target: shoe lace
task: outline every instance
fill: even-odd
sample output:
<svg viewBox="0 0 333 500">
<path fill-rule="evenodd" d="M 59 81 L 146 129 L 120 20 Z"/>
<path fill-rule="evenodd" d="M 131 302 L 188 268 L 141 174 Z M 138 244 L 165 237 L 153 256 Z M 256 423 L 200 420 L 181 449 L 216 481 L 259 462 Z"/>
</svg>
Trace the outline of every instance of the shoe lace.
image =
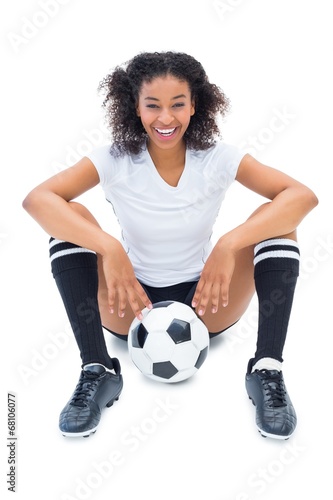
<svg viewBox="0 0 333 500">
<path fill-rule="evenodd" d="M 79 381 L 76 387 L 70 404 L 76 406 L 85 406 L 89 397 L 90 397 L 92 391 L 98 383 L 100 376 L 94 373 L 87 371 L 83 370 Z"/>
<path fill-rule="evenodd" d="M 269 396 L 269 402 L 271 407 L 282 407 L 288 405 L 285 398 L 286 392 L 281 372 L 274 372 L 267 370 L 261 370 L 262 378 L 263 385 L 267 396 Z"/>
</svg>

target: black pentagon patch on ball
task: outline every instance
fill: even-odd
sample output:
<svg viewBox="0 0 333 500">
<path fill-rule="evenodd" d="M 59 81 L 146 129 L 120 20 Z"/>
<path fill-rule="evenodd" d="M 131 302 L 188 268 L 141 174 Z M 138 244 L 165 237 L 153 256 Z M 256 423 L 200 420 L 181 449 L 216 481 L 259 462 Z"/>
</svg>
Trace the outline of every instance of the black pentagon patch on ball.
<svg viewBox="0 0 333 500">
<path fill-rule="evenodd" d="M 154 362 L 152 371 L 154 375 L 165 379 L 169 379 L 175 375 L 178 371 L 176 367 L 169 361 L 165 361 L 167 362 L 161 362 L 155 363 Z"/>
<path fill-rule="evenodd" d="M 145 327 L 142 323 L 139 323 L 132 331 L 132 343 L 133 347 L 142 348 L 143 348 L 145 342 L 149 333 Z"/>
<path fill-rule="evenodd" d="M 195 365 L 195 368 L 199 369 L 202 365 L 206 358 L 208 354 L 208 347 L 207 347 L 202 350 L 201 351 L 198 357 L 197 361 Z"/>
<path fill-rule="evenodd" d="M 161 301 L 153 304 L 153 308 L 155 309 L 156 308 L 160 308 L 167 307 L 173 304 L 175 302 L 171 301 L 167 301 L 168 300 L 164 301 Z"/>
<path fill-rule="evenodd" d="M 191 340 L 191 328 L 190 324 L 186 321 L 178 319 L 174 319 L 170 324 L 166 331 L 175 343 L 178 344 Z"/>
</svg>

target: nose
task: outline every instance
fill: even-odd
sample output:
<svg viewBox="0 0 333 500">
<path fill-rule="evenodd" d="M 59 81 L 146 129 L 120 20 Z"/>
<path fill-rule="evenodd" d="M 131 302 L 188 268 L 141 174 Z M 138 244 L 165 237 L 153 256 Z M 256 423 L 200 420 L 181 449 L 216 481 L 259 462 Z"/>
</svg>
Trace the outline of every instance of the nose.
<svg viewBox="0 0 333 500">
<path fill-rule="evenodd" d="M 172 112 L 167 108 L 163 108 L 160 113 L 159 116 L 159 120 L 161 123 L 162 124 L 166 126 L 170 125 L 173 122 L 174 118 Z"/>
</svg>

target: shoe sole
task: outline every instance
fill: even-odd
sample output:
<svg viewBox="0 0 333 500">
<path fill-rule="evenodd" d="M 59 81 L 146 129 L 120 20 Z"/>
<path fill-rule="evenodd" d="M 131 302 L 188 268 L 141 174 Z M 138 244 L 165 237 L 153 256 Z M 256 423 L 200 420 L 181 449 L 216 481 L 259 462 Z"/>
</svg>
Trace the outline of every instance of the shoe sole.
<svg viewBox="0 0 333 500">
<path fill-rule="evenodd" d="M 62 430 L 62 435 L 65 437 L 79 437 L 88 438 L 88 437 L 96 432 L 98 426 L 83 432 L 76 433 L 64 432 Z M 118 395 L 106 404 L 106 407 L 111 407 L 114 403 L 114 402 L 119 400 L 120 394 L 120 392 Z"/>
<path fill-rule="evenodd" d="M 288 436 L 278 435 L 269 433 L 257 426 L 257 429 L 260 434 L 263 438 L 270 438 L 278 440 L 287 440 L 293 435 L 291 434 Z M 256 406 L 256 405 L 252 398 L 249 395 L 249 398 L 253 405 Z"/>
</svg>

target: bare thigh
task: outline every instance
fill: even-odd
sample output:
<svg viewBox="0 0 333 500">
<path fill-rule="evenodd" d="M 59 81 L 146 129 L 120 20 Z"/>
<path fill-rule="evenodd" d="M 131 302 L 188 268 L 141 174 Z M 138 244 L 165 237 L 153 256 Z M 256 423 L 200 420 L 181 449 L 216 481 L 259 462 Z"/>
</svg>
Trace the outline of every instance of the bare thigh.
<svg viewBox="0 0 333 500">
<path fill-rule="evenodd" d="M 240 250 L 237 255 L 234 273 L 230 284 L 229 295 L 229 303 L 226 308 L 220 307 L 217 313 L 211 314 L 211 303 L 208 303 L 207 309 L 205 315 L 201 318 L 211 333 L 220 332 L 233 324 L 240 319 L 247 309 L 255 292 L 254 273 L 254 245 Z M 276 235 L 275 238 L 287 238 L 297 241 L 296 230 L 289 234 L 283 235 Z M 250 218 L 262 210 L 269 202 L 260 206 L 251 214 Z"/>
<path fill-rule="evenodd" d="M 254 245 L 240 250 L 237 254 L 235 268 L 230 285 L 229 294 L 229 303 L 226 308 L 220 307 L 217 313 L 213 314 L 210 312 L 212 304 L 208 304 L 206 314 L 201 318 L 211 333 L 219 332 L 227 328 L 240 319 L 248 307 L 255 292 L 253 259 L 254 255 Z M 127 335 L 130 326 L 134 318 L 134 313 L 128 304 L 125 311 L 125 315 L 122 319 L 115 313 L 111 314 L 109 310 L 107 296 L 107 288 L 103 270 L 102 257 L 98 254 L 98 269 L 99 283 L 98 300 L 100 313 L 103 326 L 112 331 L 123 335 Z M 81 204 L 74 202 L 70 202 L 71 207 L 87 219 L 99 226 L 99 224 L 90 212 Z M 289 238 L 296 241 L 296 231 L 287 235 L 277 235 L 276 238 Z M 267 204 L 264 204 L 253 213 L 251 217 L 263 208 Z M 142 303 L 142 309 L 146 306 Z M 117 311 L 117 304 L 114 310 Z"/>
<path fill-rule="evenodd" d="M 253 296 L 255 288 L 253 274 L 253 247 L 249 247 L 237 253 L 235 269 L 230 286 L 229 297 L 229 305 L 225 308 L 220 308 L 216 315 L 209 312 L 211 308 L 208 305 L 206 314 L 201 318 L 206 325 L 209 331 L 213 333 L 221 331 L 233 324 L 244 314 Z M 115 313 L 111 315 L 108 310 L 107 295 L 107 289 L 100 256 L 98 256 L 99 266 L 99 294 L 98 299 L 100 312 L 103 326 L 116 333 L 127 335 L 130 325 L 134 318 L 134 314 L 129 306 L 127 306 L 124 318 L 119 318 Z M 142 308 L 146 307 L 142 303 Z"/>
<path fill-rule="evenodd" d="M 134 318 L 134 314 L 129 304 L 127 304 L 124 317 L 122 318 L 119 317 L 115 311 L 113 314 L 109 313 L 107 288 L 103 270 L 102 259 L 100 255 L 98 255 L 98 270 L 99 282 L 98 299 L 99 309 L 101 317 L 102 325 L 109 330 L 122 335 L 127 335 L 130 326 Z M 118 309 L 118 305 L 116 301 L 114 310 L 117 311 Z M 140 308 L 142 309 L 146 306 L 141 302 Z M 139 305 L 141 301 L 138 297 Z"/>
<path fill-rule="evenodd" d="M 230 285 L 229 292 L 229 302 L 227 307 L 220 307 L 216 314 L 211 313 L 211 303 L 209 302 L 204 316 L 200 317 L 206 325 L 210 333 L 222 331 L 238 321 L 247 309 L 255 291 L 254 278 L 253 254 L 254 250 L 252 246 L 241 250 L 237 254 L 236 259 L 235 268 Z"/>
</svg>

